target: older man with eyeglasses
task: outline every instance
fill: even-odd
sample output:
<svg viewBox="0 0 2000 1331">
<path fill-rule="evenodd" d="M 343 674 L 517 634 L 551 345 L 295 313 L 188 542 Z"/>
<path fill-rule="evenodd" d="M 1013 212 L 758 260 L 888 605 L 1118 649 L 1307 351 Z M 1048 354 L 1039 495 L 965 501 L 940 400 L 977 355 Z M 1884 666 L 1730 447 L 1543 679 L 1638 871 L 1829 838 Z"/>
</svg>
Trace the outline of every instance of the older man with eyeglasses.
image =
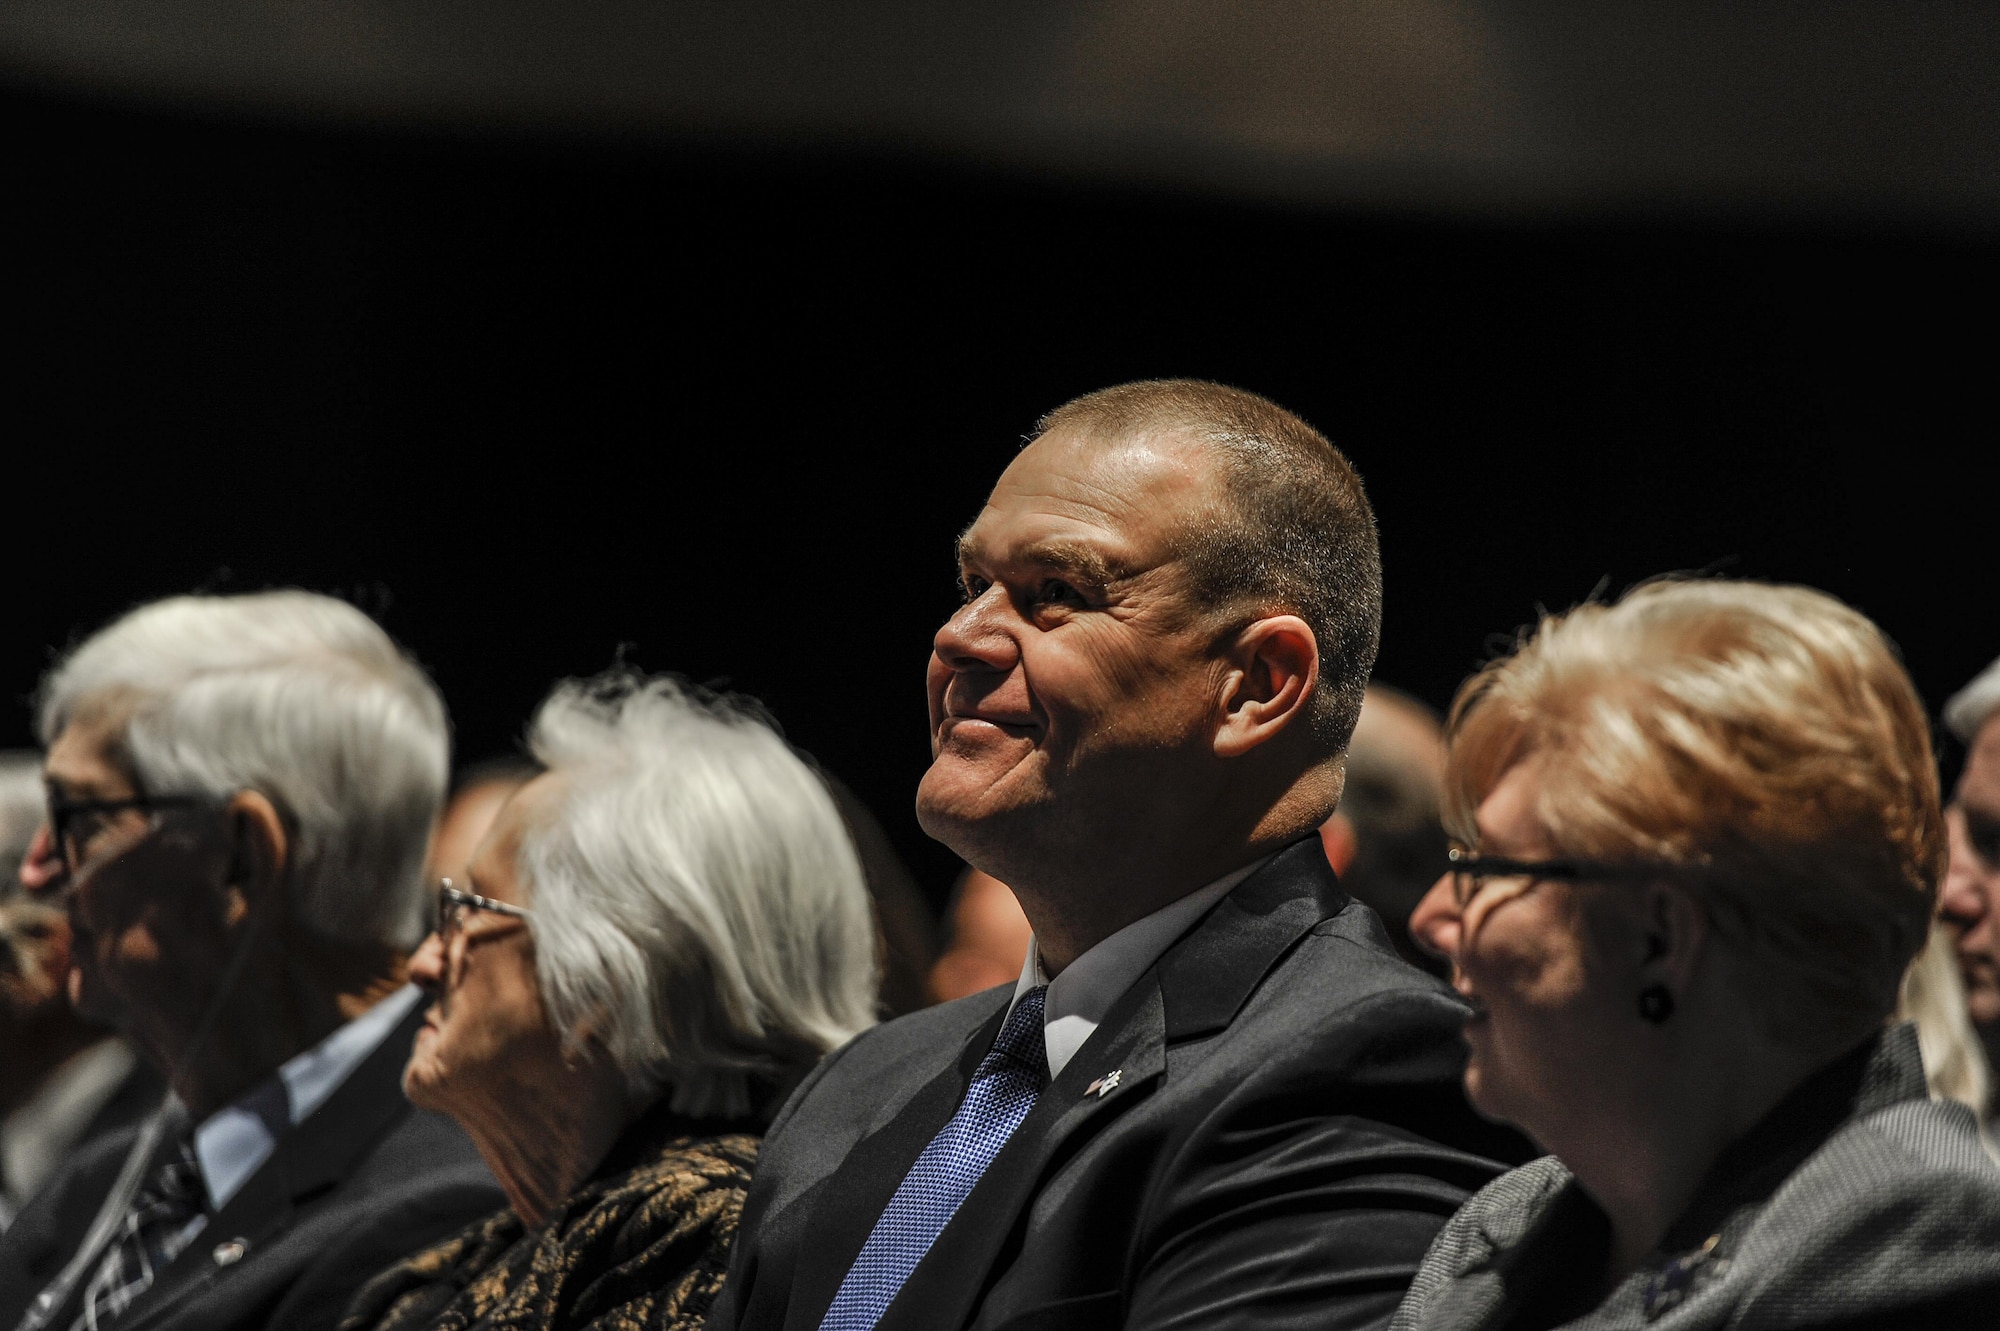
<svg viewBox="0 0 2000 1331">
<path fill-rule="evenodd" d="M 1970 1015 L 1990 1063 L 2000 1067 L 2000 660 L 1996 660 L 1948 702 L 1943 717 L 1947 729 L 1966 746 L 1966 759 L 1946 812 L 1949 841 L 1949 865 L 1939 902 L 1941 916 L 1952 933 L 1965 986 Z"/>
<path fill-rule="evenodd" d="M 447 723 L 437 690 L 380 629 L 350 605 L 300 591 L 173 599 L 138 608 L 82 644 L 47 677 L 38 702 L 50 808 L 21 874 L 31 890 L 66 894 L 75 938 L 68 994 L 82 1013 L 120 1026 L 167 1078 L 173 1094 L 151 1120 L 79 1154 L 0 1239 L 0 1328 L 156 1331 L 330 1325 L 353 1287 L 387 1262 L 495 1208 L 501 1195 L 464 1133 L 445 1118 L 413 1109 L 400 1093 L 400 1075 L 422 1016 L 405 960 L 426 926 L 423 856 L 447 777 Z"/>
</svg>

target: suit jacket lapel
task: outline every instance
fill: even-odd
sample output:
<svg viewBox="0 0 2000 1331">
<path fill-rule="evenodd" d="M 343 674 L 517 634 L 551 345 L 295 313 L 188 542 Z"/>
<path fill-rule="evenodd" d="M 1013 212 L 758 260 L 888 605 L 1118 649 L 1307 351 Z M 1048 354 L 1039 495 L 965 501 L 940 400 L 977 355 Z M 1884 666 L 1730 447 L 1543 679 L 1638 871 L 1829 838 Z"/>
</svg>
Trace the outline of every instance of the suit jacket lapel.
<svg viewBox="0 0 2000 1331">
<path fill-rule="evenodd" d="M 87 1208 L 79 1212 L 82 1221 L 70 1235 L 56 1228 L 47 1235 L 48 1242 L 35 1256 L 49 1259 L 53 1269 L 37 1290 L 23 1292 L 32 1296 L 45 1289 L 70 1262 L 93 1226 L 87 1223 L 94 1218 L 121 1174 L 127 1151 L 121 1150 L 116 1158 L 106 1160 L 90 1186 L 81 1190 L 91 1198 Z M 66 1328 L 82 1313 L 82 1295 L 108 1248 L 100 1250 L 89 1266 L 83 1270 L 55 1313 L 44 1321 L 45 1327 Z M 178 1121 L 167 1126 L 152 1148 L 140 1173 L 142 1189 L 174 1152 L 183 1125 Z M 125 1149 L 134 1149 L 150 1125 L 142 1123 Z M 21 1242 L 19 1229 L 12 1234 L 15 1243 Z M 4 1325 L 10 1327 L 16 1323 L 8 1320 Z"/>
<path fill-rule="evenodd" d="M 1003 999 L 997 1009 L 968 1036 L 956 1060 L 921 1087 L 888 1123 L 856 1144 L 839 1166 L 797 1203 L 797 1211 L 805 1217 L 799 1263 L 792 1277 L 785 1324 L 786 1331 L 810 1331 L 819 1324 L 847 1272 L 914 1161 L 958 1109 L 974 1071 L 996 1037 L 1011 1001 Z"/>
<path fill-rule="evenodd" d="M 1018 1247 L 1022 1225 L 1040 1179 L 1086 1139 L 1145 1098 L 1155 1080 L 1165 1075 L 1167 1045 L 1226 1027 L 1263 977 L 1310 928 L 1347 904 L 1315 835 L 1282 851 L 1215 907 L 1112 1007 L 1105 1019 L 1042 1096 L 884 1314 L 878 1331 L 926 1331 L 963 1326 L 994 1276 Z M 1120 1075 L 1115 1090 L 1105 1095 L 1093 1091 L 1114 1070 Z M 990 1030 L 976 1047 L 982 1052 L 993 1036 Z"/>
<path fill-rule="evenodd" d="M 330 1190 L 349 1174 L 356 1159 L 409 1110 L 401 1091 L 401 1074 L 424 1013 L 421 1005 L 406 1016 L 315 1112 L 278 1142 L 273 1153 L 164 1272 L 152 1290 L 120 1324 L 120 1331 L 135 1331 L 155 1321 L 230 1270 L 216 1265 L 213 1254 L 218 1245 L 238 1239 L 246 1241 L 245 1261 L 253 1259 L 288 1226 L 297 1207 Z"/>
<path fill-rule="evenodd" d="M 1172 1043 L 1225 1028 L 1265 976 L 1306 932 L 1349 904 L 1315 835 L 1285 848 L 1208 913 L 1201 923 L 1163 956 L 1157 968 L 1166 1007 L 1166 1039 Z"/>
<path fill-rule="evenodd" d="M 985 1291 L 991 1272 L 1004 1266 L 1005 1251 L 1018 1246 L 1019 1231 L 1037 1185 L 1065 1149 L 1139 1101 L 1165 1069 L 1164 1009 L 1158 986 L 1151 973 L 1129 990 L 1046 1090 L 929 1251 L 878 1324 L 878 1331 L 931 1331 L 962 1326 Z M 1115 1070 L 1120 1076 L 1113 1092 L 1098 1094 L 1101 1080 Z"/>
</svg>

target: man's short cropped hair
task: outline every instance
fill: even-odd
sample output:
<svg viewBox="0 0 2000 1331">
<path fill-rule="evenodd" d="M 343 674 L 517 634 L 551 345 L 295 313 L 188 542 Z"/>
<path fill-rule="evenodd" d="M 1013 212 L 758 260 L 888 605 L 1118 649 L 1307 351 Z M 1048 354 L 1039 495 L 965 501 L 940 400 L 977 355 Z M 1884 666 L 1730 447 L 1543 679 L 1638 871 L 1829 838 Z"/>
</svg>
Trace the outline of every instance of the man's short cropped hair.
<svg viewBox="0 0 2000 1331">
<path fill-rule="evenodd" d="M 1830 596 L 1806 587 L 1705 580 L 1642 584 L 1614 604 L 1590 604 L 1544 619 L 1512 654 L 1490 664 L 1462 687 L 1448 720 L 1445 827 L 1462 845 L 1477 846 L 1476 809 L 1514 767 L 1531 759 L 1541 764 L 1534 816 L 1557 856 L 1664 866 L 1698 898 L 1753 980 L 1743 998 L 1780 1038 L 1819 1041 L 1830 1034 L 1858 1040 L 1892 1012 L 1905 969 L 1926 938 L 1947 853 L 1937 776 L 1924 709 L 1891 644 L 1870 620 Z"/>
<path fill-rule="evenodd" d="M 1038 423 L 1037 436 L 1064 427 L 1108 440 L 1158 433 L 1181 434 L 1211 447 L 1220 460 L 1226 488 L 1223 503 L 1190 530 L 1176 551 L 1189 571 L 1192 595 L 1202 606 L 1250 617 L 1274 613 L 1294 613 L 1313 630 L 1320 657 L 1320 683 L 1308 713 L 1316 740 L 1332 752 L 1344 749 L 1352 735 L 1379 643 L 1382 593 L 1376 521 L 1359 477 L 1347 459 L 1321 434 L 1295 414 L 1254 393 L 1200 380 L 1152 380 L 1115 386 L 1080 397 L 1051 412 Z"/>
<path fill-rule="evenodd" d="M 563 789 L 524 832 L 518 863 L 530 893 L 537 972 L 551 1025 L 572 1040 L 586 1027 L 620 1070 L 636 1100 L 668 1091 L 674 1111 L 694 1117 L 739 1117 L 875 1021 L 876 937 L 862 866 L 829 789 L 753 703 L 696 689 L 675 678 L 619 669 L 593 679 L 565 681 L 544 702 L 531 726 L 530 747 Z"/>
<path fill-rule="evenodd" d="M 253 789 L 271 800 L 293 839 L 288 886 L 295 920 L 312 933 L 331 940 L 410 948 L 423 936 L 430 903 L 421 868 L 447 780 L 449 738 L 444 702 L 432 682 L 366 614 L 343 601 L 295 589 L 241 595 L 175 597 L 138 607 L 86 640 L 47 674 L 38 693 L 38 728 L 44 744 L 52 744 L 76 715 L 98 712 L 117 720 L 115 739 L 142 794 L 228 797 Z"/>
</svg>

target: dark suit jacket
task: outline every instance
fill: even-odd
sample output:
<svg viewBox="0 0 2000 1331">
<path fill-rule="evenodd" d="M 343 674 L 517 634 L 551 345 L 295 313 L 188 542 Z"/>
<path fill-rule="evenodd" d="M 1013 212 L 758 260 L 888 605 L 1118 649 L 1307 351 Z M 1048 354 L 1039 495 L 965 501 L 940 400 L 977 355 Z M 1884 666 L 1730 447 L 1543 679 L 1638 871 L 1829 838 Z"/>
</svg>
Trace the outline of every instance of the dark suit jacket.
<svg viewBox="0 0 2000 1331">
<path fill-rule="evenodd" d="M 110 1097 L 92 1118 L 76 1144 L 75 1151 L 80 1154 L 99 1138 L 141 1124 L 161 1103 L 167 1092 L 165 1080 L 149 1062 L 139 1058 Z"/>
<path fill-rule="evenodd" d="M 412 1012 L 319 1108 L 280 1141 L 275 1152 L 117 1324 L 117 1331 L 222 1331 L 332 1327 L 355 1289 L 392 1261 L 433 1243 L 505 1204 L 501 1193 L 464 1133 L 449 1120 L 413 1108 L 401 1094 L 400 1077 L 422 1014 Z M 120 1170 L 137 1128 L 110 1135 L 79 1155 L 44 1189 L 0 1240 L 0 1331 L 12 1331 L 34 1297 L 67 1263 Z M 248 1243 L 241 1259 L 222 1265 L 230 1239 Z M 64 1331 L 75 1314 L 75 1298 L 52 1326 Z"/>
<path fill-rule="evenodd" d="M 1224 899 L 1128 991 L 1044 1094 L 885 1313 L 882 1331 L 1080 1327 L 1347 1327 L 1385 1323 L 1438 1228 L 1465 1198 L 1500 1171 L 1481 1151 L 1505 1139 L 1471 1115 L 1460 1090 L 1462 1005 L 1440 984 L 1397 958 L 1376 916 L 1342 894 L 1315 837 L 1286 849 Z M 760 1331 L 812 1331 L 887 1201 L 924 1145 L 952 1115 L 1012 998 L 1008 987 L 886 1023 L 827 1057 L 795 1094 L 767 1137 L 715 1326 Z M 1115 1070 L 1111 1093 L 1092 1093 Z"/>
</svg>

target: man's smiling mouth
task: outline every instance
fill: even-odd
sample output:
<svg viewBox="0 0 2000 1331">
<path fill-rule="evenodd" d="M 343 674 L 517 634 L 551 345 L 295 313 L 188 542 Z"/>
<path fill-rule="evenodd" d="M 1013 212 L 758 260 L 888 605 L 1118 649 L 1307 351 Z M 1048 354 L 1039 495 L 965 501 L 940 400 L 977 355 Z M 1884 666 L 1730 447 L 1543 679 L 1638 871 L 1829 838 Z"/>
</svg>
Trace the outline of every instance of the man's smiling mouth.
<svg viewBox="0 0 2000 1331">
<path fill-rule="evenodd" d="M 942 720 L 940 730 L 947 730 L 964 723 L 980 723 L 1011 733 L 1024 734 L 1031 733 L 1038 729 L 1032 718 L 1016 716 L 990 714 L 973 711 L 948 711 Z"/>
</svg>

